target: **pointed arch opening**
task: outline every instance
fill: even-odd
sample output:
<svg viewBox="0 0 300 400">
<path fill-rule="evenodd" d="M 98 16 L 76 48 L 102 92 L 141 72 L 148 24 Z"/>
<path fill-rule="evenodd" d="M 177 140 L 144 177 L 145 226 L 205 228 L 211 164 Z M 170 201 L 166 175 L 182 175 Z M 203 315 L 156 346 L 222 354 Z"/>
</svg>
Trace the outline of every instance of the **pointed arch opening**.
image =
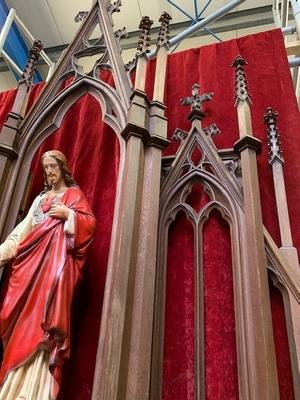
<svg viewBox="0 0 300 400">
<path fill-rule="evenodd" d="M 203 225 L 202 230 L 203 283 L 203 290 L 204 350 L 204 385 L 205 389 L 201 398 L 208 400 L 221 400 L 225 398 L 235 400 L 239 399 L 237 360 L 236 345 L 235 312 L 234 301 L 231 234 L 229 225 L 219 210 L 213 208 Z"/>
<path fill-rule="evenodd" d="M 121 166 L 124 155 L 123 142 L 113 129 L 103 121 L 101 107 L 94 95 L 86 94 L 75 100 L 61 119 L 59 128 L 44 138 L 41 144 L 37 149 L 31 163 L 32 154 L 26 153 L 23 161 L 20 165 L 20 170 L 28 174 L 30 165 L 31 189 L 25 191 L 27 195 L 22 204 L 24 209 L 43 188 L 43 178 L 40 166 L 40 156 L 49 149 L 57 149 L 63 151 L 67 156 L 70 168 L 76 181 L 86 195 L 97 219 L 98 226 L 95 238 L 89 250 L 81 284 L 75 299 L 72 317 L 72 344 L 71 359 L 65 369 L 62 390 L 62 397 L 75 399 L 88 398 L 92 390 L 96 354 L 98 342 L 107 263 L 109 254 L 112 228 L 115 214 L 115 204 L 119 198 L 118 189 L 122 174 Z M 25 189 L 29 184 L 24 176 L 22 181 Z M 15 206 L 17 206 L 17 192 L 13 197 Z M 71 383 L 75 379 L 78 383 L 75 388 Z M 22 198 L 23 191 L 18 194 Z M 84 348 L 84 357 L 81 355 Z"/>
<path fill-rule="evenodd" d="M 168 244 L 167 257 L 165 313 L 163 369 L 163 383 L 162 400 L 168 400 L 174 398 L 180 399 L 193 400 L 195 390 L 194 386 L 195 372 L 194 360 L 195 356 L 194 333 L 195 315 L 194 311 L 195 305 L 195 292 L 194 231 L 193 226 L 187 217 L 185 212 L 181 210 L 177 213 L 175 220 L 170 224 L 168 232 Z"/>
</svg>

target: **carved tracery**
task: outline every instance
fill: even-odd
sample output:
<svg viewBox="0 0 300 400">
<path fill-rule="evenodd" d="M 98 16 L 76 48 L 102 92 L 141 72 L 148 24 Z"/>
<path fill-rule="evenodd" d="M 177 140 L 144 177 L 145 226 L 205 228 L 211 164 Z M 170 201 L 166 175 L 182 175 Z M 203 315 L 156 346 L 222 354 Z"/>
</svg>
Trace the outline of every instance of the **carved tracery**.
<svg viewBox="0 0 300 400">
<path fill-rule="evenodd" d="M 202 129 L 202 119 L 206 116 L 201 104 L 193 108 L 189 119 L 193 120 L 191 129 L 188 133 L 177 129 L 175 134 L 181 142 L 180 148 L 172 163 L 167 167 L 161 190 L 159 237 L 160 246 L 158 250 L 156 311 L 157 315 L 154 356 L 153 366 L 159 365 L 158 371 L 153 369 L 154 379 L 152 397 L 159 396 L 162 388 L 161 371 L 162 365 L 163 345 L 161 340 L 164 330 L 164 314 L 165 288 L 168 235 L 170 225 L 180 211 L 185 213 L 194 230 L 194 264 L 196 288 L 195 320 L 195 337 L 199 338 L 196 342 L 195 352 L 196 356 L 195 363 L 195 383 L 196 399 L 205 399 L 205 380 L 204 376 L 205 366 L 203 335 L 204 328 L 203 309 L 203 259 L 202 236 L 203 227 L 213 209 L 217 209 L 230 226 L 234 272 L 235 276 L 235 298 L 240 297 L 241 274 L 243 269 L 241 256 L 243 251 L 239 238 L 241 233 L 242 213 L 242 195 L 239 183 L 235 175 L 238 163 L 236 154 L 231 150 L 218 152 L 212 140 L 214 135 L 218 130 L 215 125 Z M 243 333 L 243 329 L 241 325 L 237 327 L 238 332 L 237 343 L 239 350 L 240 364 L 244 357 L 241 341 Z M 199 96 L 198 89 L 188 101 L 192 106 Z M 197 206 L 193 205 L 193 191 L 197 198 Z"/>
</svg>

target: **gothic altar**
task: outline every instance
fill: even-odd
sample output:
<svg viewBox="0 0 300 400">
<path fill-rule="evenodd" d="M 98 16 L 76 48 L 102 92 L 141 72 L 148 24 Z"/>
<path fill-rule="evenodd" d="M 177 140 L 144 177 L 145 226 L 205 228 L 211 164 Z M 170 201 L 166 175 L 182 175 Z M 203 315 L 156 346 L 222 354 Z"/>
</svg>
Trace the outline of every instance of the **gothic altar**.
<svg viewBox="0 0 300 400">
<path fill-rule="evenodd" d="M 98 222 L 96 237 L 90 249 L 85 273 L 74 303 L 72 319 L 72 355 L 65 368 L 60 398 L 78 400 L 221 400 L 228 399 L 251 400 L 300 399 L 300 274 L 297 250 L 300 246 L 299 180 L 300 174 L 298 129 L 300 120 L 281 32 L 276 30 L 174 54 L 168 54 L 169 16 L 163 13 L 154 60 L 147 57 L 152 23 L 145 17 L 140 24 L 141 35 L 135 59 L 125 66 L 121 58 L 119 43 L 126 31 L 113 31 L 112 18 L 119 5 L 95 1 L 92 9 L 57 66 L 55 73 L 47 84 L 32 86 L 32 78 L 42 44 L 35 43 L 17 89 L 1 94 L 0 122 L 3 126 L 0 137 L 0 224 L 2 241 L 22 217 L 31 201 L 40 190 L 42 179 L 39 164 L 40 154 L 55 147 L 67 155 L 75 178 L 87 196 Z M 80 58 L 98 54 L 98 60 L 88 73 L 82 71 Z M 90 34 L 98 23 L 103 35 L 96 41 L 90 41 Z"/>
</svg>

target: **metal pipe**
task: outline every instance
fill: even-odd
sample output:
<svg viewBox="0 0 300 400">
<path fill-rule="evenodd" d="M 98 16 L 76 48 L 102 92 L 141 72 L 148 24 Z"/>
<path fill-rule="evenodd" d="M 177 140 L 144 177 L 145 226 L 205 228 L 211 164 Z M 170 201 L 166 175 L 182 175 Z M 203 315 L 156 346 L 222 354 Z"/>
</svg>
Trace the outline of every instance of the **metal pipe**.
<svg viewBox="0 0 300 400">
<path fill-rule="evenodd" d="M 0 35 L 0 53 L 2 52 L 4 45 L 5 42 L 8 35 L 16 14 L 16 10 L 12 8 L 13 9 L 10 9 L 9 13 L 1 30 Z"/>
<path fill-rule="evenodd" d="M 212 35 L 215 39 L 221 42 L 222 42 L 222 39 L 213 32 L 213 31 L 206 27 L 203 27 L 204 30 L 208 32 L 207 33 Z M 174 46 L 171 52 L 172 53 L 174 53 L 179 45 L 182 43 L 180 42 L 178 43 L 177 43 L 175 47 Z"/>
<path fill-rule="evenodd" d="M 298 2 L 295 0 L 291 0 L 292 10 L 293 8 L 293 14 L 296 21 L 296 25 L 299 26 L 300 24 L 300 6 L 299 2 Z"/>
<path fill-rule="evenodd" d="M 198 22 L 194 25 L 188 28 L 184 31 L 172 38 L 169 42 L 169 46 L 171 47 L 175 45 L 182 40 L 188 37 L 201 28 L 202 28 L 211 22 L 221 17 L 245 1 L 246 0 L 234 0 L 230 2 L 230 3 L 216 11 L 209 16 Z M 149 53 L 150 58 L 154 56 L 153 52 Z"/>
<path fill-rule="evenodd" d="M 20 27 L 24 33 L 27 37 L 29 39 L 33 42 L 32 43 L 36 40 L 32 34 L 30 32 L 22 21 L 18 16 L 16 13 L 15 18 L 16 22 Z M 53 63 L 49 57 L 47 55 L 43 49 L 40 54 L 40 55 L 48 65 L 50 67 L 52 67 Z"/>
<path fill-rule="evenodd" d="M 212 1 L 213 0 L 208 0 L 206 4 L 204 6 L 200 13 L 197 17 L 197 20 L 199 20 L 199 19 L 203 14 Z"/>
<path fill-rule="evenodd" d="M 289 66 L 290 68 L 298 66 L 300 66 L 300 57 L 294 57 L 293 59 L 289 59 Z"/>
<path fill-rule="evenodd" d="M 197 0 L 194 0 L 194 5 L 195 15 L 198 16 L 198 7 Z"/>
<path fill-rule="evenodd" d="M 1 54 L 3 58 L 6 62 L 9 65 L 14 69 L 17 74 L 21 76 L 23 73 L 22 69 L 19 68 L 19 67 L 11 58 L 3 49 Z"/>
<path fill-rule="evenodd" d="M 288 24 L 289 6 L 289 0 L 282 0 L 281 7 L 281 17 L 282 27 L 286 27 Z"/>
<path fill-rule="evenodd" d="M 282 26 L 281 16 L 279 10 L 279 0 L 274 0 L 272 9 L 274 22 L 277 28 L 281 28 Z"/>
<path fill-rule="evenodd" d="M 296 26 L 291 26 L 293 27 L 285 27 L 281 29 L 284 36 L 291 35 L 289 34 L 293 34 L 297 31 Z"/>
<path fill-rule="evenodd" d="M 204 31 L 205 30 L 210 34 L 217 40 L 221 42 L 222 42 L 222 39 L 210 29 L 206 27 L 203 27 Z"/>
<path fill-rule="evenodd" d="M 199 14 L 196 19 L 194 18 L 179 6 L 171 0 L 168 0 L 166 1 L 177 9 L 187 17 L 192 20 L 192 24 L 194 25 L 197 23 L 199 16 Z M 219 41 L 220 41 L 221 43 L 222 39 L 218 37 L 215 33 L 208 28 L 207 27 L 203 27 L 205 30 Z M 206 4 L 208 5 L 211 1 L 212 0 L 208 0 L 210 1 Z M 180 41 L 176 44 L 180 44 L 181 41 Z M 200 14 L 201 16 L 201 13 Z"/>
<path fill-rule="evenodd" d="M 183 9 L 171 0 L 167 0 L 167 2 L 173 6 L 179 11 L 187 17 L 192 20 L 195 21 L 194 18 Z"/>
</svg>

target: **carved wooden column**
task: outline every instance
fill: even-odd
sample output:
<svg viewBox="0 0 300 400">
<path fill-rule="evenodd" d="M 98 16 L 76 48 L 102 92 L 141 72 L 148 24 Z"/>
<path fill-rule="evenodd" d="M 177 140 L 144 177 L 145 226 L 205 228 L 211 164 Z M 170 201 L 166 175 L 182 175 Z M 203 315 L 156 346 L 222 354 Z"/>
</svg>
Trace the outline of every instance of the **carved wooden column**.
<svg viewBox="0 0 300 400">
<path fill-rule="evenodd" d="M 239 152 L 241 161 L 245 220 L 245 233 L 242 238 L 246 256 L 245 285 L 244 291 L 245 295 L 245 322 L 247 326 L 246 337 L 246 343 L 248 355 L 249 393 L 249 400 L 279 400 L 279 391 L 273 335 L 266 260 L 260 199 L 256 154 L 260 151 L 261 142 L 253 136 L 250 109 L 250 100 L 244 72 L 245 60 L 239 55 L 232 64 L 236 71 L 236 101 L 240 138 L 235 145 L 235 150 Z"/>
<path fill-rule="evenodd" d="M 119 212 L 119 221 L 116 234 L 116 247 L 113 251 L 113 258 L 111 262 L 113 270 L 112 282 L 109 297 L 105 320 L 102 319 L 97 361 L 95 372 L 93 396 L 93 400 L 124 400 L 132 397 L 127 397 L 127 391 L 129 360 L 132 330 L 132 319 L 140 227 L 144 172 L 145 154 L 145 145 L 149 139 L 150 103 L 144 90 L 146 68 L 144 63 L 147 59 L 146 52 L 149 46 L 149 31 L 152 23 L 148 17 L 144 17 L 140 25 L 141 33 L 137 58 L 137 65 L 136 86 L 131 96 L 127 119 L 127 124 L 122 134 L 127 143 L 126 148 L 125 168 L 121 191 L 121 208 Z"/>
<path fill-rule="evenodd" d="M 283 168 L 284 161 L 281 148 L 280 135 L 277 126 L 277 120 L 278 112 L 274 112 L 269 106 L 264 116 L 265 123 L 267 127 L 269 154 L 269 162 L 272 168 L 273 178 L 279 224 L 281 240 L 281 246 L 279 249 L 287 260 L 290 268 L 298 272 L 299 264 L 297 249 L 293 245 L 285 186 Z M 294 295 L 288 287 L 286 296 L 283 292 L 283 297 L 286 313 L 286 319 L 288 334 L 291 357 L 295 396 L 298 400 L 300 397 L 300 322 L 299 305 Z"/>
<path fill-rule="evenodd" d="M 160 195 L 161 165 L 162 150 L 169 142 L 167 138 L 167 123 L 164 113 L 165 107 L 163 103 L 168 49 L 167 45 L 170 17 L 167 13 L 163 13 L 160 19 L 161 25 L 158 41 L 153 101 L 150 106 L 150 126 L 149 130 L 150 136 L 146 147 L 140 226 L 133 309 L 131 340 L 130 351 L 128 380 L 126 400 L 149 400 L 149 395 L 153 326 L 154 298 L 155 286 L 158 220 L 159 201 Z"/>
<path fill-rule="evenodd" d="M 273 111 L 270 106 L 264 116 L 265 123 L 267 127 L 268 135 L 269 158 L 269 162 L 272 167 L 274 188 L 279 222 L 281 241 L 281 246 L 280 250 L 288 260 L 292 268 L 299 268 L 299 264 L 297 250 L 293 245 L 287 202 L 284 178 L 283 167 L 284 162 L 280 145 L 279 135 L 277 127 L 277 117 L 278 113 Z"/>
<path fill-rule="evenodd" d="M 39 41 L 35 41 L 32 48 L 29 51 L 29 57 L 21 78 L 18 83 L 16 97 L 11 111 L 9 112 L 7 120 L 4 124 L 0 136 L 0 200 L 5 189 L 10 168 L 14 159 L 18 157 L 19 131 L 19 127 L 25 115 L 27 105 L 29 97 L 29 94 L 40 53 L 42 49 L 42 43 Z"/>
</svg>

